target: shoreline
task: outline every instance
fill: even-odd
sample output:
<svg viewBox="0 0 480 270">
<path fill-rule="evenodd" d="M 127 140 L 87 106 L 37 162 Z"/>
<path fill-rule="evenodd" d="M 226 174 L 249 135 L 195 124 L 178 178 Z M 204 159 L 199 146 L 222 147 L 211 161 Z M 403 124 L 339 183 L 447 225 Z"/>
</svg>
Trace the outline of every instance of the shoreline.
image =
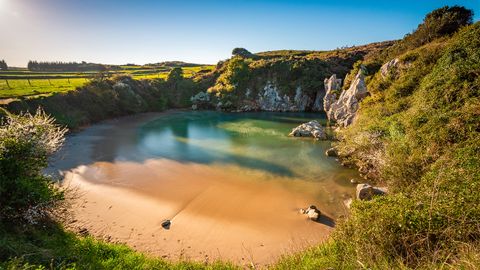
<svg viewBox="0 0 480 270">
<path fill-rule="evenodd" d="M 52 162 L 47 171 L 64 177 L 63 185 L 75 190 L 82 196 L 72 201 L 73 222 L 68 226 L 75 231 L 82 231 L 106 241 L 124 243 L 136 250 L 171 260 L 192 260 L 199 261 L 226 260 L 242 265 L 267 265 L 275 262 L 283 255 L 290 254 L 323 242 L 333 230 L 335 213 L 323 210 L 328 206 L 316 203 L 325 215 L 319 222 L 312 222 L 298 212 L 299 208 L 307 206 L 315 201 L 315 196 L 289 190 L 288 181 L 272 181 L 256 182 L 241 176 L 235 166 L 226 166 L 219 164 L 207 165 L 162 159 L 147 159 L 142 162 L 109 160 L 109 143 L 102 143 L 106 136 L 116 141 L 128 138 L 138 125 L 156 117 L 181 111 L 171 110 L 166 112 L 141 114 L 108 120 L 88 127 L 69 136 L 65 145 Z M 169 230 L 162 229 L 161 222 L 168 219 L 173 223 Z M 115 136 L 115 130 L 121 130 L 123 138 Z M 105 157 L 98 156 L 104 150 Z M 260 173 L 253 170 L 250 175 Z"/>
</svg>

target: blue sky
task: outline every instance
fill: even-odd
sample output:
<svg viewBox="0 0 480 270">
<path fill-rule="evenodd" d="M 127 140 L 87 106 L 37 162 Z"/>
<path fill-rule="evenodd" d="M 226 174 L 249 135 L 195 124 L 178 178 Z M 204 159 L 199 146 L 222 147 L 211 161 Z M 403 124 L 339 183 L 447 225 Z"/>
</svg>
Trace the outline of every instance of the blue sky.
<svg viewBox="0 0 480 270">
<path fill-rule="evenodd" d="M 446 0 L 360 1 L 329 1 L 325 0 L 309 1 L 264 0 L 200 1 L 92 0 L 0 0 L 0 59 L 5 59 L 10 66 L 25 66 L 28 60 L 55 61 L 85 61 L 111 64 L 134 63 L 140 64 L 172 60 L 180 60 L 199 63 L 213 63 L 228 58 L 233 47 L 244 47 L 253 52 L 283 49 L 327 50 L 347 45 L 359 45 L 377 41 L 397 39 L 412 31 L 422 20 L 425 14 L 434 9 L 446 5 L 462 5 L 474 10 L 476 22 L 480 14 L 480 0 L 450 1 Z"/>
</svg>

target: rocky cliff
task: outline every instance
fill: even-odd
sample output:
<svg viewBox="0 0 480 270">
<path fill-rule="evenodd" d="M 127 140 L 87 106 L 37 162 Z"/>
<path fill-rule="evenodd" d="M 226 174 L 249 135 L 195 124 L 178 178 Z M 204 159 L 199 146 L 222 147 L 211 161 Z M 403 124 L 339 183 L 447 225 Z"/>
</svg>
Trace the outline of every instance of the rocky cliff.
<svg viewBox="0 0 480 270">
<path fill-rule="evenodd" d="M 359 102 L 369 94 L 365 83 L 364 69 L 361 67 L 357 74 L 351 83 L 349 88 L 341 93 L 337 99 L 339 84 L 339 82 L 334 75 L 330 79 L 326 80 L 325 88 L 327 92 L 324 98 L 324 109 L 327 114 L 328 119 L 336 122 L 340 127 L 345 127 L 351 124 L 359 107 Z"/>
</svg>

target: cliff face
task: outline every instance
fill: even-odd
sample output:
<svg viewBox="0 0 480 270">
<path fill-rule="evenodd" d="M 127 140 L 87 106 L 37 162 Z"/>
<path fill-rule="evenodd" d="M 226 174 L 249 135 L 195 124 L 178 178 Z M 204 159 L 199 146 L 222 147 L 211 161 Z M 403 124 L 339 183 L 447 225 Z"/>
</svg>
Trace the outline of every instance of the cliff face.
<svg viewBox="0 0 480 270">
<path fill-rule="evenodd" d="M 342 78 L 351 71 L 355 63 L 371 53 L 379 51 L 391 46 L 392 42 L 384 42 L 324 52 L 306 51 L 284 51 L 257 53 L 251 58 L 236 56 L 224 62 L 219 63 L 216 70 L 213 74 L 216 78 L 216 82 L 208 91 L 210 97 L 211 107 L 229 111 L 250 111 L 254 110 L 271 111 L 323 111 L 326 89 L 324 85 L 324 80 L 334 74 Z"/>
<path fill-rule="evenodd" d="M 368 93 L 365 81 L 364 71 L 360 69 L 347 90 L 342 91 L 338 99 L 337 96 L 339 83 L 333 75 L 329 80 L 326 80 L 327 84 L 324 86 L 328 91 L 324 98 L 324 109 L 327 114 L 328 119 L 336 122 L 340 127 L 345 127 L 351 124 L 356 115 L 356 113 L 359 107 L 359 102 L 368 95 Z"/>
</svg>

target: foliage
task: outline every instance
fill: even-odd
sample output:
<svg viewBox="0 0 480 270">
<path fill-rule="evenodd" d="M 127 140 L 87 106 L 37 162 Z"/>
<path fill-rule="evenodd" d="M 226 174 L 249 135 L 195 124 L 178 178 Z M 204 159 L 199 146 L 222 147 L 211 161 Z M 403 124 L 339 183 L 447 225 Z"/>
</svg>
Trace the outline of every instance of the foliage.
<svg viewBox="0 0 480 270">
<path fill-rule="evenodd" d="M 174 83 L 183 79 L 183 72 L 182 68 L 176 67 L 175 67 L 168 73 L 167 78 L 167 82 L 171 82 Z"/>
<path fill-rule="evenodd" d="M 354 124 L 341 133 L 342 140 L 338 144 L 339 152 L 346 157 L 347 161 L 360 167 L 373 181 L 388 182 L 392 195 L 370 201 L 354 203 L 350 218 L 339 226 L 335 235 L 336 241 L 344 246 L 348 252 L 355 254 L 355 259 L 367 265 L 375 265 L 384 259 L 410 267 L 433 267 L 446 263 L 452 263 L 462 255 L 462 247 L 466 245 L 478 245 L 480 234 L 478 224 L 480 220 L 479 194 L 473 191 L 480 189 L 480 77 L 478 73 L 480 66 L 480 22 L 464 28 L 450 39 L 440 39 L 398 56 L 401 64 L 385 78 L 378 73 L 373 76 L 368 85 L 373 95 L 363 101 Z"/>
<path fill-rule="evenodd" d="M 226 93 L 234 91 L 236 89 L 240 89 L 246 82 L 248 78 L 249 74 L 248 62 L 240 57 L 234 57 L 228 62 L 224 71 L 218 78 L 215 85 L 208 90 L 209 92 L 214 93 Z"/>
<path fill-rule="evenodd" d="M 8 70 L 8 66 L 6 62 L 4 61 L 6 60 L 0 60 L 0 70 Z"/>
<path fill-rule="evenodd" d="M 41 171 L 47 164 L 47 158 L 58 149 L 63 142 L 63 136 L 66 130 L 54 124 L 54 120 L 39 109 L 34 116 L 28 113 L 16 116 L 10 114 L 6 116 L 4 125 L 0 126 L 0 221 L 6 219 L 10 220 L 23 219 L 34 222 L 37 217 L 44 217 L 47 213 L 62 196 L 61 192 L 54 186 L 50 178 L 43 175 Z"/>
<path fill-rule="evenodd" d="M 67 231 L 56 222 L 47 222 L 42 224 L 25 226 L 17 226 L 7 223 L 0 223 L 0 269 L 100 269 L 213 269 L 240 269 L 230 263 L 214 262 L 205 263 L 199 262 L 191 262 L 185 259 L 174 263 L 158 258 L 149 257 L 133 250 L 122 244 L 112 244 L 97 240 L 91 237 L 81 237 Z"/>
<path fill-rule="evenodd" d="M 47 62 L 29 61 L 27 65 L 28 70 L 35 71 L 102 71 L 107 70 L 105 66 L 100 64 L 96 64 L 83 62 L 82 63 L 72 62 Z"/>
</svg>

